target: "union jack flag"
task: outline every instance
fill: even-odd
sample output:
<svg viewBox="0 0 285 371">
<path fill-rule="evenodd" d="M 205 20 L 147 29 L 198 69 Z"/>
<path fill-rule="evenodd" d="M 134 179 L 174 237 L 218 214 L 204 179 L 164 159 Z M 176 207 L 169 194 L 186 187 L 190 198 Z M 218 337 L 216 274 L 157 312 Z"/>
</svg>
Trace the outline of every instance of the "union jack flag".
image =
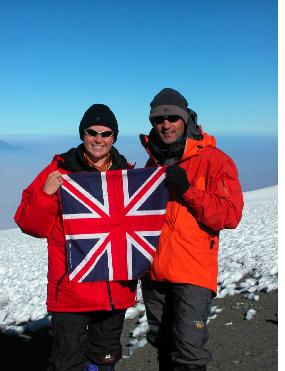
<svg viewBox="0 0 285 371">
<path fill-rule="evenodd" d="M 132 280 L 140 277 L 149 267 L 155 253 L 165 214 L 168 194 L 165 184 L 165 167 L 154 168 L 119 170 L 114 170 L 105 172 L 75 173 L 64 175 L 64 181 L 60 191 L 62 207 L 62 213 L 68 260 L 68 266 L 69 280 L 75 282 L 126 280 Z"/>
</svg>

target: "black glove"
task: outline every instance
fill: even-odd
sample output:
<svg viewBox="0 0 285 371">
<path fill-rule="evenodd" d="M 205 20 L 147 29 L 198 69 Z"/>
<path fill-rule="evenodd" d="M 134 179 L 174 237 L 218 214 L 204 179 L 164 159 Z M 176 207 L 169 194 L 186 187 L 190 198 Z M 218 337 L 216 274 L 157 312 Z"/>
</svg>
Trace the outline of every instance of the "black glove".
<svg viewBox="0 0 285 371">
<path fill-rule="evenodd" d="M 168 188 L 173 188 L 175 189 L 182 194 L 186 192 L 190 185 L 189 181 L 188 181 L 186 173 L 182 168 L 175 164 L 174 165 L 168 166 L 166 169 L 166 184 Z"/>
</svg>

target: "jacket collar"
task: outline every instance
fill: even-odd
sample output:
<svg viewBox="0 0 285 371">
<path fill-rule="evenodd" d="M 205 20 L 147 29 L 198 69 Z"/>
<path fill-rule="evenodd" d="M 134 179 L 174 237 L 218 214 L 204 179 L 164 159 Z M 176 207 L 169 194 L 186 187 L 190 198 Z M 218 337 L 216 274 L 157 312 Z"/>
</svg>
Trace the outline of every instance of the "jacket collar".
<svg viewBox="0 0 285 371">
<path fill-rule="evenodd" d="M 68 151 L 60 155 L 55 155 L 54 160 L 58 162 L 58 167 L 72 172 L 87 171 L 98 171 L 90 166 L 84 156 L 84 147 L 82 143 L 78 147 L 72 148 Z M 124 156 L 119 153 L 117 149 L 113 146 L 110 151 L 112 158 L 112 165 L 109 170 L 132 168 L 133 166 L 128 163 Z"/>
<path fill-rule="evenodd" d="M 181 158 L 183 160 L 187 158 L 187 157 L 191 157 L 198 154 L 202 149 L 209 146 L 216 147 L 216 141 L 215 137 L 208 134 L 202 131 L 203 137 L 201 140 L 196 140 L 189 138 L 186 141 L 186 142 L 183 154 Z"/>
<path fill-rule="evenodd" d="M 189 138 L 185 139 L 176 148 L 177 152 L 177 156 L 176 160 L 183 160 L 189 157 L 196 155 L 205 147 L 209 146 L 216 147 L 216 141 L 214 137 L 205 133 L 200 126 L 201 138 L 200 140 Z M 141 134 L 140 139 L 141 143 L 148 153 L 151 159 L 149 163 L 153 162 L 157 164 L 161 164 L 165 162 L 165 157 L 163 160 L 163 153 L 158 150 L 159 149 L 155 144 L 155 138 L 154 133 L 152 129 L 149 135 L 145 135 Z"/>
</svg>

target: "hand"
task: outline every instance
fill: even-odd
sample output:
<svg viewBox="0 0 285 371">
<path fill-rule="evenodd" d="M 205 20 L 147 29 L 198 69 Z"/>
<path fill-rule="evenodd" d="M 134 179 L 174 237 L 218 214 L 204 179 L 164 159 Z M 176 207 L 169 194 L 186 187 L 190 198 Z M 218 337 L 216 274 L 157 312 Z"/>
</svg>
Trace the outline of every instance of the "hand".
<svg viewBox="0 0 285 371">
<path fill-rule="evenodd" d="M 186 192 L 190 185 L 189 181 L 188 181 L 186 173 L 182 168 L 175 164 L 174 165 L 168 166 L 166 169 L 166 183 L 168 187 L 172 187 L 182 194 Z"/>
<path fill-rule="evenodd" d="M 62 174 L 57 170 L 54 171 L 48 175 L 47 179 L 43 188 L 43 191 L 49 195 L 51 195 L 57 192 L 57 191 L 63 183 L 63 181 Z"/>
</svg>

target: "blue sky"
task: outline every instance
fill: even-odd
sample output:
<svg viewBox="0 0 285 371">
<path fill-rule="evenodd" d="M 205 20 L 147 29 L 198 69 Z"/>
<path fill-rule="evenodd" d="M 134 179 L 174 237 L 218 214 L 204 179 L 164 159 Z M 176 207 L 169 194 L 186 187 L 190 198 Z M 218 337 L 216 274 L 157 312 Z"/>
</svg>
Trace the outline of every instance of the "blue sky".
<svg viewBox="0 0 285 371">
<path fill-rule="evenodd" d="M 237 133 L 277 134 L 277 85 L 278 79 L 277 30 L 277 0 L 192 0 L 98 1 L 94 0 L 70 1 L 28 1 L 11 0 L 0 4 L 0 84 L 1 88 L 0 113 L 0 136 L 11 134 L 73 134 L 77 136 L 79 122 L 85 110 L 93 103 L 104 103 L 110 106 L 117 117 L 121 134 L 137 134 L 148 131 L 150 127 L 148 119 L 149 104 L 154 95 L 165 86 L 177 89 L 187 98 L 190 107 L 198 113 L 198 119 L 208 133 Z"/>
</svg>

